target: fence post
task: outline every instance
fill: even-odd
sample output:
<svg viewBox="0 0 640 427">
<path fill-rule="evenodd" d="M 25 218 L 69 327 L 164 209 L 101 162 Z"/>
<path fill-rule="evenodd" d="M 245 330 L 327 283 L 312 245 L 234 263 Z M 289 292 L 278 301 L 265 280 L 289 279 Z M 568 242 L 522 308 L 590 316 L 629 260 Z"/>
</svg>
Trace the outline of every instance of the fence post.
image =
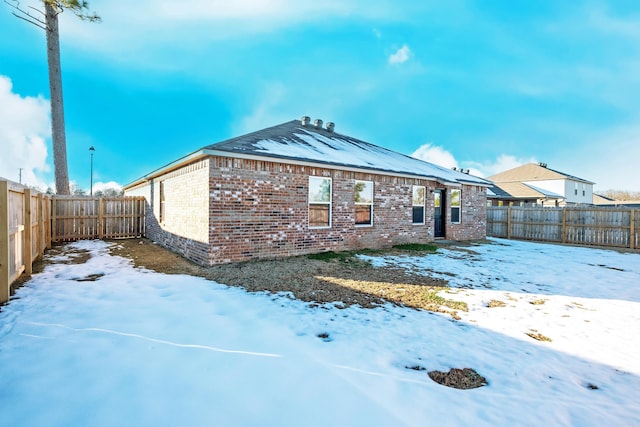
<svg viewBox="0 0 640 427">
<path fill-rule="evenodd" d="M 51 200 L 51 241 L 56 243 L 57 239 L 57 216 L 56 201 L 56 197 L 52 196 L 50 200 Z"/>
<path fill-rule="evenodd" d="M 31 189 L 25 187 L 23 195 L 23 205 L 24 237 L 22 249 L 23 255 L 23 260 L 25 267 L 25 272 L 28 276 L 32 274 L 32 266 L 33 262 L 32 249 L 32 242 L 33 238 L 32 233 L 31 193 Z"/>
<path fill-rule="evenodd" d="M 101 196 L 98 200 L 98 221 L 97 225 L 98 229 L 98 239 L 103 239 L 104 234 L 103 231 L 103 210 L 104 200 Z"/>
<path fill-rule="evenodd" d="M 8 194 L 8 182 L 0 180 L 0 304 L 8 301 L 10 296 L 10 292 L 9 249 L 9 217 Z"/>
<path fill-rule="evenodd" d="M 511 215 L 512 217 L 512 208 L 510 205 L 507 210 L 507 239 L 511 239 L 511 237 L 512 231 L 511 233 L 512 220 Z"/>
<path fill-rule="evenodd" d="M 562 244 L 566 244 L 567 239 L 566 226 L 566 214 L 567 210 L 566 206 L 562 208 L 562 224 L 561 228 Z"/>
<path fill-rule="evenodd" d="M 635 222 L 636 210 L 632 209 L 630 213 L 630 225 L 629 242 L 629 246 L 631 250 L 635 249 L 635 238 L 636 240 L 635 231 Z"/>
<path fill-rule="evenodd" d="M 46 237 L 46 249 L 52 249 L 53 226 L 52 219 L 53 209 L 53 205 L 52 196 L 48 196 L 45 198 L 46 202 L 46 208 L 45 206 L 46 211 L 43 211 L 45 216 L 45 220 L 48 227 L 45 237 Z"/>
<path fill-rule="evenodd" d="M 38 252 L 39 256 L 43 255 L 44 253 L 46 243 L 45 242 L 45 215 L 44 211 L 45 207 L 44 200 L 44 196 L 42 193 L 38 195 L 38 230 L 39 236 L 38 243 Z"/>
</svg>

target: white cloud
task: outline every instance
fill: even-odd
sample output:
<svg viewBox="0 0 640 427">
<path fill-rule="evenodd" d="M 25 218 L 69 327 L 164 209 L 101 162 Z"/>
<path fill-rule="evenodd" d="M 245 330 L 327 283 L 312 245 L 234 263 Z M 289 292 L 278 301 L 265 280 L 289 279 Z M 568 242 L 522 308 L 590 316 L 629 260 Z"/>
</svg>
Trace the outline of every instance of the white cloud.
<svg viewBox="0 0 640 427">
<path fill-rule="evenodd" d="M 114 189 L 118 191 L 122 190 L 122 185 L 114 181 L 110 181 L 108 182 L 97 182 L 93 184 L 93 192 L 102 191 L 110 189 Z"/>
<path fill-rule="evenodd" d="M 465 169 L 469 169 L 470 174 L 481 177 L 487 177 L 516 167 L 526 163 L 537 162 L 535 158 L 518 158 L 512 155 L 504 154 L 500 155 L 493 161 L 483 163 L 471 161 L 462 162 L 458 162 L 452 154 L 444 148 L 430 144 L 424 144 L 411 154 L 412 157 L 432 163 L 446 168 L 461 167 Z"/>
<path fill-rule="evenodd" d="M 440 146 L 436 146 L 429 144 L 424 144 L 412 153 L 411 156 L 412 157 L 448 168 L 457 167 L 457 162 L 452 154 Z"/>
<path fill-rule="evenodd" d="M 31 186 L 35 186 L 45 189 L 47 185 L 42 178 L 41 174 L 50 170 L 47 161 L 47 147 L 45 140 L 50 137 L 49 102 L 41 97 L 23 97 L 13 92 L 12 82 L 8 77 L 0 75 L 0 139 L 2 143 L 3 151 L 0 157 L 0 176 L 13 181 L 19 181 L 19 169 L 22 168 L 22 183 Z"/>
<path fill-rule="evenodd" d="M 394 53 L 389 56 L 388 61 L 391 64 L 398 64 L 403 63 L 407 61 L 411 58 L 413 54 L 409 47 L 405 44 Z"/>
<path fill-rule="evenodd" d="M 299 1 L 293 2 L 289 0 L 242 0 L 231 2 L 224 0 L 186 0 L 181 2 L 167 1 L 160 1 L 156 10 L 160 16 L 169 19 L 200 20 L 204 18 L 219 21 L 231 19 L 244 20 L 256 19 L 261 20 L 298 20 L 315 15 L 330 15 L 346 12 L 349 8 L 340 1 Z"/>
<path fill-rule="evenodd" d="M 640 15 L 636 14 L 628 14 L 616 16 L 608 7 L 602 4 L 594 3 L 590 3 L 585 6 L 585 10 L 587 17 L 587 25 L 592 30 L 600 32 L 601 34 L 618 36 L 632 40 L 640 41 L 640 29 L 638 26 L 640 23 Z"/>
<path fill-rule="evenodd" d="M 348 2 L 337 0 L 316 1 L 310 0 L 238 0 L 231 2 L 224 0 L 186 0 L 179 2 L 171 0 L 142 0 L 134 2 L 122 0 L 114 0 L 100 4 L 91 2 L 91 8 L 103 19 L 100 24 L 92 24 L 78 19 L 71 13 L 62 13 L 61 21 L 62 42 L 72 44 L 89 52 L 112 53 L 115 60 L 134 60 L 133 52 L 144 55 L 149 48 L 186 50 L 201 49 L 209 42 L 234 38 L 242 38 L 257 34 L 262 34 L 308 22 L 327 21 L 343 17 L 376 15 L 383 13 L 376 8 L 363 8 L 356 2 Z M 33 0 L 25 0 L 37 7 L 40 2 Z"/>
<path fill-rule="evenodd" d="M 284 121 L 291 120 L 291 117 L 282 112 L 278 113 L 286 96 L 286 88 L 281 82 L 274 82 L 266 85 L 262 94 L 254 98 L 256 102 L 253 106 L 253 109 L 249 115 L 242 117 L 234 127 L 234 133 L 241 134 L 258 130 Z M 292 106 L 287 106 L 286 111 L 290 110 Z"/>
</svg>

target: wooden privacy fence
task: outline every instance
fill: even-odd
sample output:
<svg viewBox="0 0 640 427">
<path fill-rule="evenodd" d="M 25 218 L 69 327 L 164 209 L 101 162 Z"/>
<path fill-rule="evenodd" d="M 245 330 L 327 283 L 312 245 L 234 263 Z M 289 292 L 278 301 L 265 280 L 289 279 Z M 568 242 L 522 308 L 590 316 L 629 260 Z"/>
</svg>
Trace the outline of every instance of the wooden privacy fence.
<svg viewBox="0 0 640 427">
<path fill-rule="evenodd" d="M 112 239 L 142 237 L 145 232 L 145 197 L 100 198 L 61 196 L 51 197 L 10 181 L 0 180 L 0 303 L 8 302 L 10 295 L 10 286 L 22 273 L 31 274 L 33 264 L 53 242 L 108 238 Z"/>
<path fill-rule="evenodd" d="M 142 237 L 145 233 L 145 197 L 133 197 L 99 198 L 71 196 L 54 196 L 51 202 L 52 241 L 57 242 L 87 239 L 113 239 Z"/>
<path fill-rule="evenodd" d="M 554 208 L 532 207 L 487 207 L 487 236 L 504 238 L 564 243 L 569 244 L 636 249 L 640 249 L 640 211 L 627 208 L 563 207 Z"/>
<path fill-rule="evenodd" d="M 0 303 L 8 302 L 10 295 L 10 286 L 22 273 L 31 274 L 34 261 L 43 254 L 45 249 L 51 246 L 51 241 L 49 197 L 21 185 L 4 180 L 0 180 Z"/>
</svg>

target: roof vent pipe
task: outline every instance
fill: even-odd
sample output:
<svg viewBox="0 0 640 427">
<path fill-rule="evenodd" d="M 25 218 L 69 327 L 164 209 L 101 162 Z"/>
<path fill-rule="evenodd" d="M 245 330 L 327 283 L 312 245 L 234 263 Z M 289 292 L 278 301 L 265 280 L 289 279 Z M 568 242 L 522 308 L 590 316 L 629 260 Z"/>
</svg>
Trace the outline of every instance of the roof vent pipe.
<svg viewBox="0 0 640 427">
<path fill-rule="evenodd" d="M 310 123 L 310 117 L 308 116 L 302 116 L 301 120 L 301 124 L 304 126 L 309 125 Z"/>
<path fill-rule="evenodd" d="M 314 120 L 314 124 L 316 127 L 317 128 L 322 128 L 323 120 L 319 119 L 315 119 L 317 120 Z"/>
<path fill-rule="evenodd" d="M 539 162 L 539 166 L 544 167 L 542 168 L 547 168 L 547 163 Z"/>
<path fill-rule="evenodd" d="M 327 122 L 326 127 L 327 131 L 332 132 L 333 132 L 335 127 L 335 123 L 333 122 Z"/>
</svg>

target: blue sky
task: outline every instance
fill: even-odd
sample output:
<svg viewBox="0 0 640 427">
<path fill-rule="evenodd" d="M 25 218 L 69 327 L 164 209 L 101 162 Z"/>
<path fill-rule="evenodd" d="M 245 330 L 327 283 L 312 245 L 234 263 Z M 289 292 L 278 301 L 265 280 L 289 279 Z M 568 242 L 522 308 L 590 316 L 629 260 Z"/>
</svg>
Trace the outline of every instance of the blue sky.
<svg viewBox="0 0 640 427">
<path fill-rule="evenodd" d="M 441 165 L 468 168 L 480 176 L 488 176 L 530 161 L 545 162 L 552 168 L 596 182 L 595 190 L 611 189 L 640 191 L 640 176 L 636 170 L 640 157 L 640 2 L 539 0 L 519 1 L 300 0 L 216 0 L 152 1 L 92 0 L 89 6 L 104 19 L 99 25 L 81 21 L 68 11 L 61 15 L 61 48 L 70 179 L 87 190 L 90 178 L 90 146 L 95 146 L 94 182 L 124 184 L 205 145 L 307 115 L 336 123 L 336 131 Z M 12 16 L 10 7 L 0 2 L 0 141 L 5 155 L 0 156 L 0 176 L 17 181 L 20 167 L 25 183 L 42 187 L 53 183 L 53 165 L 48 117 L 48 87 L 44 31 Z M 37 0 L 25 0 L 22 5 L 38 5 Z"/>
</svg>

